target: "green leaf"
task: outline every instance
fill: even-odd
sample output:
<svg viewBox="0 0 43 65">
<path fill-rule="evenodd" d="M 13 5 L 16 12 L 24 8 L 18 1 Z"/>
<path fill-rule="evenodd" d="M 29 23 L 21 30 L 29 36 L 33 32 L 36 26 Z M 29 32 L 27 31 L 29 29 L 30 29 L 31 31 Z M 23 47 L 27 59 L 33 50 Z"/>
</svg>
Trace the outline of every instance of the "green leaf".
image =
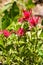
<svg viewBox="0 0 43 65">
<path fill-rule="evenodd" d="M 38 36 L 39 37 L 42 31 L 43 30 L 39 30 L 37 34 Z"/>
<path fill-rule="evenodd" d="M 3 23 L 2 21 L 2 29 L 4 29 L 10 25 L 10 19 L 9 21 L 6 17 L 6 19 Z"/>
<path fill-rule="evenodd" d="M 42 56 L 43 56 L 43 50 L 39 50 L 39 55 Z"/>
<path fill-rule="evenodd" d="M 28 9 L 32 8 L 34 5 L 32 1 L 33 0 L 28 0 L 28 3 L 26 4 L 27 8 Z"/>
<path fill-rule="evenodd" d="M 9 15 L 11 19 L 12 17 L 12 19 L 17 15 L 19 14 L 19 9 L 16 3 L 17 2 L 14 2 L 10 10 Z"/>
<path fill-rule="evenodd" d="M 2 18 L 2 29 L 4 29 L 8 27 L 12 22 L 13 21 L 14 21 L 16 16 L 19 15 L 19 9 L 16 3 L 15 1 L 8 12 L 7 10 L 10 8 L 7 9 L 6 7 L 4 11 L 4 16 Z"/>
<path fill-rule="evenodd" d="M 1 14 L 6 10 L 9 9 L 12 5 L 12 3 L 9 3 L 3 7 L 0 11 L 0 15 Z"/>
<path fill-rule="evenodd" d="M 27 30 L 28 30 L 29 26 L 27 22 L 25 22 L 23 26 L 24 29 Z"/>
<path fill-rule="evenodd" d="M 2 20 L 1 22 L 2 18 L 0 15 L 0 31 L 2 28 Z"/>
<path fill-rule="evenodd" d="M 43 28 L 40 35 L 40 37 L 43 37 Z"/>
</svg>

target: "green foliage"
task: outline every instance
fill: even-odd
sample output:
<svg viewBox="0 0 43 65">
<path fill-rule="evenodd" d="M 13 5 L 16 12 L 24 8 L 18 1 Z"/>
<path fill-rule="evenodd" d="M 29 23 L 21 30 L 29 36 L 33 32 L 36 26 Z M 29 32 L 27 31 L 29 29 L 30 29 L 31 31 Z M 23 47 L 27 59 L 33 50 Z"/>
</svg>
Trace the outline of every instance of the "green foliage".
<svg viewBox="0 0 43 65">
<path fill-rule="evenodd" d="M 26 21 L 23 26 L 23 27 L 26 31 L 29 27 L 29 25 Z"/>
<path fill-rule="evenodd" d="M 43 39 L 41 40 L 39 36 L 38 39 L 36 33 L 38 33 L 34 31 L 34 33 L 33 31 L 31 35 L 31 32 L 28 31 L 25 36 L 19 37 L 17 35 L 13 34 L 11 35 L 7 38 L 2 35 L 0 35 L 0 59 L 1 57 L 0 61 L 1 61 L 3 65 L 15 65 L 13 64 L 18 65 L 32 65 L 37 64 L 38 65 L 42 65 L 43 61 L 43 48 L 42 50 L 43 46 Z M 19 25 L 18 24 L 18 26 L 19 26 Z M 30 36 L 31 36 L 31 37 L 30 38 Z"/>
<path fill-rule="evenodd" d="M 4 29 L 8 27 L 12 22 L 12 21 L 16 20 L 14 19 L 18 14 L 19 16 L 19 9 L 15 1 L 10 8 L 8 12 L 8 10 L 5 10 L 9 8 L 6 6 L 6 7 L 4 10 L 4 16 L 2 18 L 2 29 Z M 3 10 L 3 9 L 2 8 L 2 10 Z M 7 24 L 7 25 L 6 26 L 6 24 Z"/>
<path fill-rule="evenodd" d="M 31 9 L 30 8 L 34 7 L 34 5 L 32 1 L 33 0 L 28 0 L 28 3 L 26 3 L 27 9 Z"/>
<path fill-rule="evenodd" d="M 20 15 L 19 7 L 17 5 L 18 1 L 13 1 L 15 2 L 7 4 L 3 9 L 2 7 L 2 10 L 0 12 L 0 29 L 8 29 L 9 31 L 13 30 L 16 31 L 21 27 L 25 29 L 25 30 L 29 30 L 25 33 L 25 35 L 21 37 L 18 36 L 13 33 L 7 38 L 2 34 L 0 34 L 0 62 L 2 62 L 2 65 L 43 65 L 43 30 L 42 29 L 37 27 L 38 26 L 35 27 L 31 30 L 30 31 L 28 26 L 30 25 L 26 22 L 21 24 L 17 22 L 18 17 L 19 18 L 22 13 Z M 28 0 L 28 2 L 26 3 L 24 3 L 26 8 L 29 9 L 32 7 L 33 7 L 34 3 L 33 5 L 32 0 Z"/>
<path fill-rule="evenodd" d="M 9 9 L 12 5 L 12 3 L 9 3 L 3 7 L 0 11 L 0 15 L 1 14 L 6 10 Z"/>
</svg>

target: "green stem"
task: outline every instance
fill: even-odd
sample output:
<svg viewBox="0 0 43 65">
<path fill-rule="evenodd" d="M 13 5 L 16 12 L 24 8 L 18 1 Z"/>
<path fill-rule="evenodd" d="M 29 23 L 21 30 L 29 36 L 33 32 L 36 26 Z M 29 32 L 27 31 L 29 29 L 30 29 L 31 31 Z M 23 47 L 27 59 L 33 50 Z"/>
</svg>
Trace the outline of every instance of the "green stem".
<svg viewBox="0 0 43 65">
<path fill-rule="evenodd" d="M 2 18 L 0 15 L 0 28 L 2 31 L 2 20 L 1 22 Z"/>
<path fill-rule="evenodd" d="M 35 39 L 36 42 L 35 46 L 35 50 L 36 52 L 38 41 L 38 37 L 37 32 L 38 34 L 37 26 L 36 28 L 36 41 Z"/>
</svg>

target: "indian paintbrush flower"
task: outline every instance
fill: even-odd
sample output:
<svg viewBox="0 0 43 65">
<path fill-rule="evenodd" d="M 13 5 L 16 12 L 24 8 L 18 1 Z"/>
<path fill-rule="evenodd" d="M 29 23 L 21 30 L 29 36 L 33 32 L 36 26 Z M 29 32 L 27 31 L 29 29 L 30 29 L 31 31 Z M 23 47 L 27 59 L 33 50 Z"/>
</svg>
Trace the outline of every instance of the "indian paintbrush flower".
<svg viewBox="0 0 43 65">
<path fill-rule="evenodd" d="M 10 36 L 10 32 L 8 30 L 4 30 L 3 33 L 5 37 L 9 37 Z"/>
<path fill-rule="evenodd" d="M 18 37 L 19 36 L 23 36 L 24 34 L 24 29 L 23 28 L 19 28 L 17 32 Z"/>
</svg>

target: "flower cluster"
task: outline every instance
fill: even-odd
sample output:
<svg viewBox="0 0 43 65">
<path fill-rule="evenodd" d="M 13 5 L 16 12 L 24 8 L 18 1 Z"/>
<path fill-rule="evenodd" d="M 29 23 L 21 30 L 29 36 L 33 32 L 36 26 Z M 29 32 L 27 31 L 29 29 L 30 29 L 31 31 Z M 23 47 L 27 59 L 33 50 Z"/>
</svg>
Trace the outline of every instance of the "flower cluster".
<svg viewBox="0 0 43 65">
<path fill-rule="evenodd" d="M 19 21 L 17 22 L 24 23 L 22 22 L 26 23 L 23 21 L 27 21 L 28 23 L 29 25 L 30 23 L 30 27 L 33 27 L 37 25 L 39 20 L 39 16 L 35 17 L 37 16 L 32 16 L 32 10 L 28 11 L 27 10 L 23 10 L 23 16 L 17 20 Z M 24 34 L 24 30 L 21 29 L 21 28 L 17 31 L 20 31 L 18 33 L 20 36 Z"/>
<path fill-rule="evenodd" d="M 23 15 L 19 20 L 18 18 L 18 22 L 22 23 L 24 21 L 28 21 L 30 24 L 30 26 L 36 26 L 38 23 L 39 17 L 33 16 L 32 15 L 32 10 L 29 11 L 23 10 Z"/>
<path fill-rule="evenodd" d="M 2 34 L 7 38 L 8 37 L 13 33 L 18 35 L 19 36 L 23 36 L 24 34 L 24 29 L 23 28 L 19 28 L 16 32 L 13 30 L 9 32 L 8 30 L 4 30 L 0 31 L 0 34 Z"/>
<path fill-rule="evenodd" d="M 33 16 L 32 15 L 32 10 L 28 11 L 27 10 L 23 10 L 23 16 L 22 17 L 18 19 L 18 23 L 19 21 L 21 23 L 25 21 L 29 22 L 30 26 L 33 27 L 31 26 L 36 26 L 38 23 L 39 17 Z M 9 32 L 10 31 L 6 30 L 0 31 L 0 34 L 4 34 L 5 37 L 8 37 L 13 33 L 17 34 L 19 36 L 23 36 L 25 32 L 24 28 L 19 28 L 16 32 L 13 30 Z"/>
</svg>

